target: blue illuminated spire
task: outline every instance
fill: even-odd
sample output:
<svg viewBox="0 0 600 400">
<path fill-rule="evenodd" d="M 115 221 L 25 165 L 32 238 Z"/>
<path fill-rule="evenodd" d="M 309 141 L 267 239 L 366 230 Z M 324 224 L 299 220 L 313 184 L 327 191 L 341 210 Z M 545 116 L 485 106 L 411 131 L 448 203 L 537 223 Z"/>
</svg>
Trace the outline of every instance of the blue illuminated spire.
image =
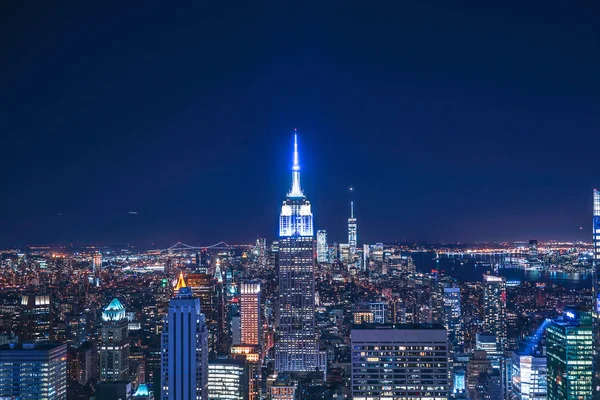
<svg viewBox="0 0 600 400">
<path fill-rule="evenodd" d="M 294 152 L 293 156 L 292 179 L 292 186 L 290 192 L 288 193 L 288 197 L 304 197 L 300 184 L 300 169 L 298 151 L 297 134 L 295 129 L 294 138 Z"/>
</svg>

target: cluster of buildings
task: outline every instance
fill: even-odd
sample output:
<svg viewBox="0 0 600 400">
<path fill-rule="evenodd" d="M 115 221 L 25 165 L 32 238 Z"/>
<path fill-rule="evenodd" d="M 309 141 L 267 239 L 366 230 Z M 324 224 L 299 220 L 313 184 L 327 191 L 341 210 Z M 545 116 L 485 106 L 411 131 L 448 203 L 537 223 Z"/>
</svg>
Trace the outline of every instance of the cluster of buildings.
<svg viewBox="0 0 600 400">
<path fill-rule="evenodd" d="M 383 399 L 500 399 L 504 400 L 561 399 L 591 399 L 600 391 L 595 360 L 599 347 L 600 309 L 600 276 L 594 275 L 593 291 L 567 289 L 553 284 L 511 282 L 494 272 L 493 264 L 475 280 L 457 281 L 438 269 L 428 272 L 418 271 L 415 261 L 419 254 L 432 255 L 415 246 L 378 244 L 358 246 L 358 224 L 351 201 L 347 243 L 328 244 L 326 231 L 314 229 L 311 204 L 301 188 L 298 144 L 295 138 L 291 187 L 281 206 L 278 237 L 271 245 L 259 238 L 254 246 L 218 245 L 200 248 L 178 245 L 168 249 L 136 252 L 131 249 L 31 249 L 27 252 L 4 252 L 0 263 L 0 398 L 73 399 L 253 400 L 332 399 L 378 400 Z M 594 191 L 593 263 L 600 264 L 600 192 Z M 537 241 L 528 243 L 527 266 L 541 264 Z M 572 255 L 558 250 L 555 257 Z"/>
</svg>

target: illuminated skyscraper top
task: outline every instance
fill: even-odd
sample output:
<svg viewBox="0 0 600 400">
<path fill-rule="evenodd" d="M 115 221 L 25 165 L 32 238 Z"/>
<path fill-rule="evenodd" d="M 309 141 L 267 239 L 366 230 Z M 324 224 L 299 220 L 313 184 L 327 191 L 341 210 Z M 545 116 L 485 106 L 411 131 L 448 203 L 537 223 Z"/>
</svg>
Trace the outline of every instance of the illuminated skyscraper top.
<svg viewBox="0 0 600 400">
<path fill-rule="evenodd" d="M 300 182 L 300 169 L 298 152 L 297 133 L 294 133 L 294 148 L 292 174 L 292 186 L 290 191 L 286 197 L 304 197 L 301 187 Z"/>
<path fill-rule="evenodd" d="M 280 218 L 279 237 L 286 237 L 299 236 L 308 237 L 313 237 L 313 217 L 310 203 L 306 198 L 301 188 L 300 181 L 300 170 L 298 150 L 297 133 L 294 136 L 294 149 L 292 173 L 292 186 L 283 203 Z"/>
</svg>

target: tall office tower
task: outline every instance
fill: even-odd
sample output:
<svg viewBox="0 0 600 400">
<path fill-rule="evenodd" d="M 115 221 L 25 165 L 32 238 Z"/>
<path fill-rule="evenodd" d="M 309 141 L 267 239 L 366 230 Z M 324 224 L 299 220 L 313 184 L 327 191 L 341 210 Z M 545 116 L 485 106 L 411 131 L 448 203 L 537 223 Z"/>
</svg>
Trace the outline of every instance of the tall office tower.
<svg viewBox="0 0 600 400">
<path fill-rule="evenodd" d="M 195 296 L 199 297 L 200 301 L 201 312 L 204 316 L 209 335 L 208 339 L 210 356 L 213 358 L 219 353 L 222 346 L 221 339 L 221 334 L 223 330 L 224 309 L 224 305 L 222 289 L 222 284 L 218 284 L 211 275 L 202 273 L 203 274 L 189 274 L 187 277 L 187 285 Z"/>
<path fill-rule="evenodd" d="M 279 336 L 275 350 L 275 369 L 279 372 L 326 370 L 326 356 L 324 352 L 320 352 L 315 332 L 314 242 L 313 229 L 313 217 L 310 203 L 306 198 L 300 186 L 300 168 L 298 160 L 297 136 L 295 134 L 294 149 L 294 159 L 292 171 L 292 187 L 282 205 L 279 229 L 279 322 L 278 326 Z"/>
<path fill-rule="evenodd" d="M 53 341 L 53 325 L 52 303 L 50 295 L 23 295 L 21 298 L 20 308 L 19 325 L 20 329 L 19 338 L 19 343 L 41 343 Z"/>
<path fill-rule="evenodd" d="M 324 230 L 317 230 L 317 262 L 321 263 L 325 263 L 329 261 L 329 251 L 327 241 L 327 232 Z"/>
<path fill-rule="evenodd" d="M 260 350 L 257 346 L 245 345 L 235 345 L 231 347 L 231 354 L 234 359 L 239 360 L 246 363 L 248 384 L 248 400 L 259 400 L 261 379 L 261 366 L 260 368 L 261 358 Z"/>
<path fill-rule="evenodd" d="M 257 238 L 256 243 L 254 250 L 257 264 L 262 269 L 266 268 L 267 264 L 267 251 L 266 238 Z"/>
<path fill-rule="evenodd" d="M 67 337 L 66 337 L 69 347 L 77 348 L 81 346 L 86 340 L 86 314 L 82 313 L 76 314 L 68 314 L 65 319 L 66 324 L 67 328 Z"/>
<path fill-rule="evenodd" d="M 506 286 L 504 278 L 491 275 L 484 275 L 484 285 L 483 312 L 484 316 L 483 327 L 485 333 L 496 336 L 497 348 L 498 351 L 503 351 L 506 343 L 507 330 L 506 319 Z"/>
<path fill-rule="evenodd" d="M 181 272 L 177 283 L 175 297 L 170 300 L 168 314 L 165 319 L 162 337 L 162 367 L 161 376 L 162 400 L 185 400 L 189 399 L 208 400 L 208 334 L 203 314 L 201 312 L 200 301 L 186 284 Z"/>
<path fill-rule="evenodd" d="M 529 253 L 528 258 L 530 262 L 538 262 L 539 258 L 538 251 L 538 241 L 533 239 L 529 241 Z"/>
<path fill-rule="evenodd" d="M 547 399 L 547 380 L 546 357 L 534 353 L 530 351 L 519 351 L 511 353 L 511 369 L 510 373 L 511 379 L 508 383 L 510 392 L 509 400 L 543 400 Z"/>
<path fill-rule="evenodd" d="M 208 369 L 208 398 L 211 400 L 248 400 L 248 378 L 245 364 L 242 360 L 228 359 L 218 359 L 209 362 Z"/>
<path fill-rule="evenodd" d="M 241 282 L 240 287 L 240 306 L 241 328 L 241 343 L 248 345 L 260 345 L 261 341 L 261 323 L 260 300 L 261 290 L 259 281 L 251 280 Z"/>
<path fill-rule="evenodd" d="M 342 263 L 346 264 L 351 262 L 352 260 L 353 262 L 353 258 L 350 252 L 349 247 L 347 243 L 341 243 L 338 245 L 339 253 L 339 259 Z"/>
<path fill-rule="evenodd" d="M 477 387 L 479 376 L 484 373 L 491 369 L 491 364 L 489 360 L 485 351 L 481 350 L 475 350 L 472 354 L 469 360 L 467 365 L 466 376 L 466 385 L 467 391 L 469 398 L 473 398 L 477 396 Z"/>
<path fill-rule="evenodd" d="M 443 287 L 444 324 L 448 332 L 448 339 L 454 353 L 457 353 L 461 351 L 463 344 L 462 315 L 461 310 L 461 296 L 460 287 Z"/>
<path fill-rule="evenodd" d="M 382 302 L 361 302 L 354 305 L 353 318 L 355 324 L 366 323 L 384 324 L 387 322 L 386 311 L 386 303 Z"/>
<path fill-rule="evenodd" d="M 450 393 L 447 334 L 443 326 L 436 324 L 419 325 L 411 324 L 363 324 L 351 326 L 352 395 L 354 400 L 378 399 L 428 399 L 437 400 L 448 399 Z"/>
<path fill-rule="evenodd" d="M 562 318 L 552 321 L 546 328 L 547 387 L 549 400 L 592 399 L 592 370 L 593 352 L 592 319 L 590 313 L 575 308 L 566 309 Z"/>
<path fill-rule="evenodd" d="M 96 287 L 100 285 L 101 276 L 102 272 L 102 254 L 99 252 L 95 252 L 92 257 L 92 267 L 93 283 Z"/>
<path fill-rule="evenodd" d="M 352 200 L 350 203 L 350 218 L 348 218 L 348 247 L 350 255 L 353 256 L 356 254 L 357 242 L 357 221 L 354 215 L 354 203 Z"/>
<path fill-rule="evenodd" d="M 36 399 L 59 400 L 67 399 L 67 344 L 49 344 L 45 343 L 37 344 L 28 343 L 20 345 L 13 344 L 0 346 L 0 399 Z"/>
<path fill-rule="evenodd" d="M 600 191 L 594 188 L 593 197 L 593 264 L 594 268 L 592 289 L 593 295 L 592 313 L 593 319 L 594 341 L 594 372 L 593 387 L 596 392 L 600 394 Z"/>
<path fill-rule="evenodd" d="M 118 381 L 127 380 L 129 369 L 129 351 L 128 328 L 128 322 L 125 309 L 119 300 L 115 298 L 110 303 L 104 310 L 102 314 L 101 341 L 99 345 L 100 371 L 100 381 Z"/>
<path fill-rule="evenodd" d="M 376 243 L 373 247 L 371 252 L 373 260 L 379 262 L 383 261 L 384 257 L 384 247 L 383 243 Z"/>
<path fill-rule="evenodd" d="M 132 396 L 132 400 L 154 400 L 154 393 L 150 388 L 149 386 L 144 383 L 143 383 L 138 386 L 138 387 Z"/>
</svg>

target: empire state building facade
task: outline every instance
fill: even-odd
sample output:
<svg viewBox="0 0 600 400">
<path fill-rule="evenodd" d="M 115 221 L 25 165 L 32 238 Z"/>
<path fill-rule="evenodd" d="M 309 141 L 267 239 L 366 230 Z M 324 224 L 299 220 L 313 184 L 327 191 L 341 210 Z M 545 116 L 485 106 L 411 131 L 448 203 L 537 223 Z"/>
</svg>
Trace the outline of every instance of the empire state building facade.
<svg viewBox="0 0 600 400">
<path fill-rule="evenodd" d="M 320 351 L 315 333 L 314 243 L 313 218 L 310 202 L 306 198 L 300 186 L 300 169 L 298 157 L 297 134 L 294 138 L 294 158 L 292 172 L 292 186 L 283 203 L 280 216 L 279 233 L 279 315 L 278 338 L 275 349 L 275 369 L 279 372 L 299 372 L 320 370 L 326 372 L 326 354 Z"/>
</svg>

